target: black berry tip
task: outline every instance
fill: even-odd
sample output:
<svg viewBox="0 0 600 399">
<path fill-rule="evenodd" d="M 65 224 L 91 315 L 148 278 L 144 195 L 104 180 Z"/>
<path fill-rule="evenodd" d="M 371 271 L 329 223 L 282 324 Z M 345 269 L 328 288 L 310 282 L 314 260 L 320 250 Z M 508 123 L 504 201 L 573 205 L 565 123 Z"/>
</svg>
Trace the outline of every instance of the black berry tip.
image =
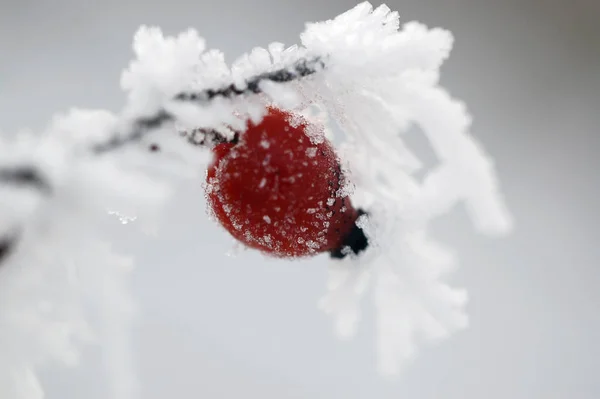
<svg viewBox="0 0 600 399">
<path fill-rule="evenodd" d="M 356 224 L 354 224 L 352 229 L 346 236 L 339 247 L 330 251 L 330 257 L 336 259 L 343 259 L 351 252 L 357 255 L 368 248 L 369 242 L 364 230 Z M 358 208 L 357 212 L 359 217 L 368 213 L 363 210 Z M 344 250 L 347 248 L 351 251 Z"/>
</svg>

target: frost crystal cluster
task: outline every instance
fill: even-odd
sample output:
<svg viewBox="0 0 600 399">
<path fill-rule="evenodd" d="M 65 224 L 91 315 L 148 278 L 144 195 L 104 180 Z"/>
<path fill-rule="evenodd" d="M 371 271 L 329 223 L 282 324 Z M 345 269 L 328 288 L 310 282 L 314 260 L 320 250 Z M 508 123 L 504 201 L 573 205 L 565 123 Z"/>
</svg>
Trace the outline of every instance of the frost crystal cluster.
<svg viewBox="0 0 600 399">
<path fill-rule="evenodd" d="M 259 122 L 270 104 L 301 114 L 339 133 L 335 141 L 347 172 L 352 201 L 370 213 L 359 219 L 374 245 L 361 256 L 331 261 L 329 288 L 320 306 L 334 318 L 336 331 L 344 338 L 354 334 L 358 317 L 358 299 L 371 286 L 377 313 L 379 367 L 383 373 L 394 374 L 414 353 L 420 340 L 437 340 L 467 326 L 466 291 L 451 288 L 442 280 L 455 264 L 454 256 L 428 237 L 428 222 L 463 201 L 477 229 L 484 233 L 508 233 L 512 222 L 499 193 L 492 162 L 468 133 L 470 118 L 463 106 L 438 85 L 439 69 L 453 45 L 450 32 L 410 22 L 400 27 L 398 14 L 384 5 L 375 9 L 365 2 L 330 21 L 307 24 L 299 45 L 286 48 L 281 42 L 255 49 L 228 67 L 221 52 L 206 49 L 204 41 L 193 29 L 174 37 L 164 37 L 158 28 L 141 27 L 134 37 L 135 58 L 121 76 L 121 85 L 129 97 L 126 107 L 118 116 L 106 111 L 74 109 L 56 117 L 40 135 L 21 134 L 14 141 L 0 141 L 0 398 L 35 399 L 45 397 L 36 372 L 48 364 L 76 365 L 82 345 L 99 344 L 104 348 L 112 399 L 137 398 L 138 388 L 129 347 L 129 327 L 136 310 L 127 288 L 131 260 L 115 253 L 102 231 L 109 213 L 144 229 L 153 226 L 176 184 L 184 179 L 201 179 L 207 165 L 206 151 L 182 139 L 182 134 L 201 127 L 225 132 L 244 128 L 241 116 Z M 418 125 L 441 162 L 422 179 L 413 177 L 422 165 L 403 141 L 403 133 Z M 158 143 L 160 153 L 148 151 L 149 145 Z"/>
</svg>

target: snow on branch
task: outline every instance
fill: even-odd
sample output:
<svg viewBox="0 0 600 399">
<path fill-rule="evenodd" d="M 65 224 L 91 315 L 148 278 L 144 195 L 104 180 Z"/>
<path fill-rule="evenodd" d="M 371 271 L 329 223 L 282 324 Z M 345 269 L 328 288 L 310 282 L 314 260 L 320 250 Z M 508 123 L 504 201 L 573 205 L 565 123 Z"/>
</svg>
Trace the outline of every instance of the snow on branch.
<svg viewBox="0 0 600 399">
<path fill-rule="evenodd" d="M 266 81 L 278 83 L 284 83 L 293 81 L 315 73 L 326 65 L 319 57 L 311 60 L 301 59 L 289 67 L 262 73 L 247 80 L 242 88 L 232 83 L 224 87 L 215 89 L 211 88 L 198 92 L 181 92 L 174 97 L 174 101 L 179 102 L 197 104 L 201 106 L 208 104 L 217 97 L 229 99 L 246 94 L 258 94 L 262 92 L 261 84 Z M 124 146 L 139 141 L 146 135 L 168 123 L 176 121 L 176 116 L 161 108 L 154 115 L 147 117 L 141 116 L 134 120 L 129 130 L 124 134 L 114 133 L 107 141 L 93 144 L 90 148 L 91 153 L 100 155 L 104 153 L 119 149 Z M 43 192 L 49 193 L 52 189 L 42 176 L 41 171 L 37 170 L 30 165 L 19 166 L 0 169 L 0 182 L 11 185 L 29 186 Z"/>
<path fill-rule="evenodd" d="M 508 233 L 513 222 L 502 200 L 492 161 L 468 133 L 470 119 L 465 107 L 438 85 L 440 67 L 449 54 L 453 40 L 450 32 L 413 22 L 400 25 L 398 14 L 384 5 L 374 8 L 366 2 L 329 21 L 308 24 L 298 45 L 285 48 L 281 42 L 253 50 L 228 67 L 221 52 L 207 49 L 197 31 L 189 30 L 176 37 L 164 37 L 158 28 L 141 27 L 134 37 L 135 58 L 120 78 L 129 100 L 119 116 L 106 111 L 73 109 L 54 118 L 46 130 L 37 135 L 25 134 L 10 142 L 0 141 L 0 372 L 0 397 L 38 399 L 44 396 L 35 372 L 47 363 L 77 364 L 80 346 L 95 343 L 106 348 L 111 394 L 114 399 L 134 399 L 140 394 L 129 344 L 129 329 L 136 310 L 127 285 L 133 262 L 114 253 L 103 231 L 108 211 L 136 217 L 136 224 L 152 224 L 181 179 L 199 179 L 208 161 L 192 132 L 212 135 L 222 141 L 234 130 L 243 130 L 246 119 L 260 121 L 268 105 L 291 109 L 342 133 L 337 145 L 349 177 L 352 201 L 370 213 L 358 221 L 375 244 L 363 256 L 330 261 L 330 280 L 320 308 L 332 315 L 339 336 L 352 336 L 359 318 L 358 303 L 363 293 L 372 287 L 377 315 L 379 367 L 383 373 L 394 374 L 417 352 L 417 342 L 439 340 L 467 326 L 466 291 L 449 287 L 443 279 L 456 265 L 456 256 L 427 235 L 428 222 L 462 202 L 466 204 L 476 228 L 485 233 Z M 405 144 L 402 136 L 413 124 L 421 128 L 441 162 L 421 181 L 413 176 L 421 167 L 419 159 Z M 100 319 L 89 318 L 86 306 L 99 307 Z"/>
</svg>

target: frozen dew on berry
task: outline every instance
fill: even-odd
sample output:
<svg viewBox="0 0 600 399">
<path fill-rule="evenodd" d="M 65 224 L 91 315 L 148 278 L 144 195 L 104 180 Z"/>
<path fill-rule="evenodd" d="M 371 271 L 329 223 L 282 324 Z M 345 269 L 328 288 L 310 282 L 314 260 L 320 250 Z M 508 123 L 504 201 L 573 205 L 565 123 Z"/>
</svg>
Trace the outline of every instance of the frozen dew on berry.
<svg viewBox="0 0 600 399">
<path fill-rule="evenodd" d="M 337 194 L 341 181 L 339 161 L 331 144 L 325 141 L 316 144 L 311 141 L 308 130 L 316 131 L 320 128 L 296 114 L 272 107 L 259 124 L 249 122 L 246 130 L 240 133 L 239 141 L 235 144 L 225 143 L 214 148 L 215 157 L 207 175 L 208 182 L 214 179 L 219 181 L 218 190 L 207 191 L 208 202 L 220 223 L 235 237 L 251 247 L 277 257 L 301 257 L 339 249 L 352 230 L 357 216 L 348 196 L 342 196 L 332 203 L 327 201 Z M 255 236 L 269 236 L 270 240 L 255 240 Z M 235 220 L 243 229 L 235 228 Z M 309 158 L 314 160 L 310 163 L 304 162 Z M 322 222 L 326 219 L 330 219 L 326 225 Z"/>
</svg>

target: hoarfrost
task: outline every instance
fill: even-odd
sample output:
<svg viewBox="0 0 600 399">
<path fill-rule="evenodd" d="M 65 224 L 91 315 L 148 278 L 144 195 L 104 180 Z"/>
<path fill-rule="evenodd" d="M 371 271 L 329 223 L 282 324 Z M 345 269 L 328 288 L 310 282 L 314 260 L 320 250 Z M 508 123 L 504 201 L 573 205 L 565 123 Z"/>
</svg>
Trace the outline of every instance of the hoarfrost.
<svg viewBox="0 0 600 399">
<path fill-rule="evenodd" d="M 418 352 L 417 342 L 439 340 L 469 325 L 464 305 L 469 297 L 464 290 L 450 287 L 443 278 L 458 264 L 452 251 L 431 239 L 427 231 L 430 221 L 463 202 L 476 229 L 487 234 L 507 234 L 513 222 L 502 198 L 491 159 L 469 133 L 470 117 L 465 107 L 439 85 L 439 69 L 451 50 L 453 38 L 450 32 L 413 22 L 400 25 L 398 14 L 384 5 L 374 8 L 367 1 L 330 21 L 308 24 L 301 36 L 302 45 L 285 48 L 279 42 L 242 56 L 228 69 L 221 52 L 205 49 L 205 41 L 192 29 L 176 37 L 165 37 L 157 27 L 141 27 L 134 37 L 135 58 L 121 76 L 121 84 L 129 99 L 121 115 L 75 109 L 54 119 L 42 136 L 21 135 L 11 143 L 0 142 L 0 169 L 5 171 L 23 164 L 41 172 L 40 186 L 24 187 L 0 179 L 0 238 L 18 232 L 18 245 L 3 262 L 0 277 L 0 396 L 15 399 L 41 399 L 45 395 L 36 374 L 41 364 L 56 363 L 75 365 L 83 345 L 102 343 L 112 399 L 138 398 L 138 383 L 132 364 L 129 332 L 136 309 L 127 289 L 132 260 L 116 254 L 100 231 L 108 209 L 123 215 L 136 215 L 138 221 L 154 220 L 174 187 L 205 169 L 208 160 L 173 134 L 177 129 L 243 127 L 241 115 L 258 122 L 265 113 L 265 105 L 274 103 L 301 112 L 309 107 L 321 111 L 320 118 L 330 120 L 343 132 L 339 156 L 348 167 L 348 183 L 337 194 L 339 198 L 352 194 L 352 203 L 369 211 L 369 217 L 358 220 L 373 244 L 365 254 L 330 263 L 328 291 L 319 306 L 333 317 L 336 333 L 346 339 L 354 334 L 359 317 L 359 301 L 368 288 L 373 287 L 377 326 L 379 367 L 384 374 L 395 374 Z M 173 101 L 173 97 L 182 91 L 202 92 L 234 83 L 237 89 L 247 88 L 247 78 L 317 56 L 326 64 L 311 77 L 286 84 L 262 83 L 263 96 L 199 98 L 198 102 Z M 176 119 L 126 148 L 100 155 L 85 150 L 98 144 L 120 141 L 136 119 L 153 115 L 162 108 Z M 441 163 L 420 182 L 414 176 L 422 164 L 403 142 L 401 133 L 414 124 L 422 129 Z M 100 310 L 101 322 L 92 322 L 81 304 L 91 300 Z M 148 136 L 165 148 L 164 153 L 147 154 Z M 308 131 L 315 144 L 323 141 L 328 130 L 316 129 Z M 295 125 L 304 124 L 308 118 L 299 115 L 290 122 Z M 297 244 L 316 245 L 298 236 Z"/>
<path fill-rule="evenodd" d="M 358 220 L 375 244 L 364 255 L 331 264 L 329 293 L 321 301 L 321 308 L 334 317 L 337 334 L 344 337 L 353 336 L 359 317 L 359 301 L 368 286 L 373 287 L 377 315 L 379 366 L 384 374 L 395 374 L 418 352 L 417 342 L 440 339 L 469 325 L 465 307 L 467 296 L 464 290 L 452 288 L 443 279 L 456 263 L 453 253 L 432 240 L 426 232 L 429 222 L 461 202 L 465 203 L 476 228 L 483 233 L 504 234 L 511 230 L 512 221 L 500 194 L 492 163 L 483 150 L 468 133 L 470 118 L 464 105 L 450 96 L 438 83 L 439 68 L 449 54 L 453 40 L 451 33 L 441 29 L 429 29 L 423 24 L 411 22 L 400 27 L 398 14 L 383 5 L 375 9 L 368 3 L 363 3 L 329 22 L 310 24 L 302 35 L 302 43 L 310 52 L 330 54 L 330 65 L 321 81 L 307 82 L 304 92 L 308 98 L 318 93 L 319 103 L 345 134 L 340 157 L 348 164 L 352 185 L 342 189 L 337 195 L 342 197 L 352 193 L 352 202 L 369 212 L 369 222 Z M 400 133 L 408 129 L 413 124 L 420 126 L 440 160 L 440 167 L 428 173 L 421 185 L 413 175 L 422 164 L 402 141 Z"/>
<path fill-rule="evenodd" d="M 306 149 L 306 153 L 307 157 L 311 158 L 315 157 L 317 152 L 317 148 L 315 147 L 310 147 Z"/>
</svg>

